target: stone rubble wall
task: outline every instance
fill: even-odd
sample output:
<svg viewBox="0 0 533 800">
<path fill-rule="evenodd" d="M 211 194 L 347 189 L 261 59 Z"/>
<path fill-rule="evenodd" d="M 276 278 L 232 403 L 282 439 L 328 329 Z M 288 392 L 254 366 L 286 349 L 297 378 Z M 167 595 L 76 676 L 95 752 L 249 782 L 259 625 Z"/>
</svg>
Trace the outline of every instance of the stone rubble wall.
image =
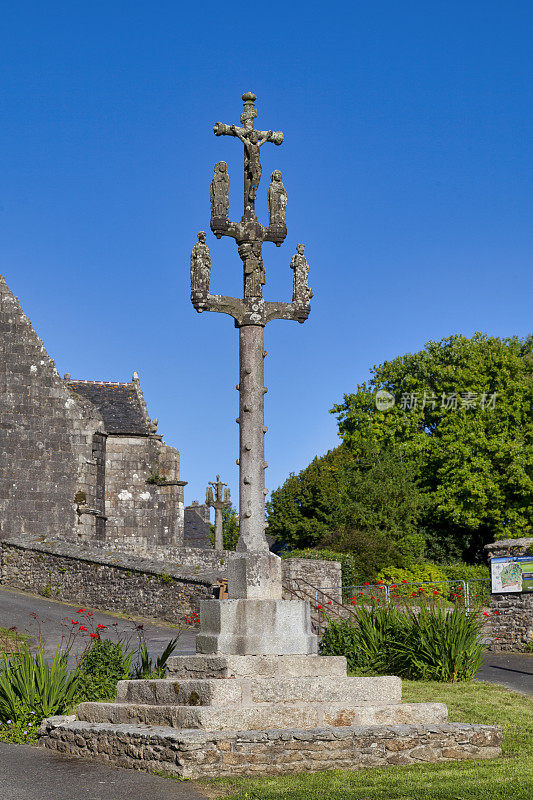
<svg viewBox="0 0 533 800">
<path fill-rule="evenodd" d="M 0 584 L 67 602 L 174 622 L 193 611 L 199 612 L 200 600 L 213 598 L 213 588 L 219 578 L 227 577 L 227 562 L 230 552 L 187 548 L 154 548 L 154 555 L 170 550 L 174 557 L 166 560 L 142 557 L 101 546 L 90 546 L 86 543 L 51 540 L 41 541 L 35 537 L 18 536 L 0 541 Z M 292 580 L 300 574 L 306 576 L 306 559 L 288 559 L 282 561 L 283 579 Z M 331 571 L 332 562 L 323 562 Z"/>
<path fill-rule="evenodd" d="M 72 717 L 55 717 L 42 722 L 40 746 L 67 754 L 101 759 L 118 766 L 138 769 L 150 772 L 166 771 L 184 778 L 217 777 L 237 775 L 271 775 L 366 767 L 418 764 L 497 757 L 501 755 L 501 730 L 496 726 L 449 723 L 430 725 L 403 725 L 255 731 L 188 731 L 155 726 L 96 724 L 77 721 Z"/>
<path fill-rule="evenodd" d="M 493 594 L 485 631 L 487 635 L 487 649 L 492 652 L 517 651 L 524 651 L 533 641 L 533 593 L 509 593 Z M 489 557 L 489 563 L 492 558 L 511 556 L 522 556 L 533 551 L 533 538 L 514 539 L 500 540 L 486 546 Z"/>
<path fill-rule="evenodd" d="M 118 611 L 177 623 L 193 611 L 198 613 L 201 599 L 212 599 L 212 585 L 216 580 L 215 576 L 204 571 L 200 575 L 192 569 L 187 571 L 175 566 L 115 553 L 109 555 L 65 542 L 44 544 L 19 538 L 0 541 L 1 584 L 66 602 L 75 603 L 108 611 Z"/>
<path fill-rule="evenodd" d="M 327 591 L 326 594 L 319 592 L 316 598 L 319 604 L 327 603 L 326 595 L 334 601 L 342 602 L 342 572 L 340 562 L 300 558 L 282 559 L 282 567 L 283 585 L 296 590 L 299 584 L 299 579 L 303 579 L 314 587 L 329 589 L 333 587 L 333 591 Z M 300 587 L 315 596 L 311 589 L 302 583 Z M 290 599 L 290 593 L 285 591 L 283 595 L 284 599 Z"/>
</svg>

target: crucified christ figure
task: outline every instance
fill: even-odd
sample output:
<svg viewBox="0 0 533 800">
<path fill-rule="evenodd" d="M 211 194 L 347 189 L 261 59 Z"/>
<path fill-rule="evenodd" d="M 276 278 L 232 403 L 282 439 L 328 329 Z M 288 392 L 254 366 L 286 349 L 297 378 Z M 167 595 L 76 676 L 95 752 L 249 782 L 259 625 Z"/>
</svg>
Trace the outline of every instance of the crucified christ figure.
<svg viewBox="0 0 533 800">
<path fill-rule="evenodd" d="M 253 129 L 246 130 L 231 124 L 230 128 L 231 132 L 243 142 L 245 150 L 244 168 L 247 181 L 247 199 L 250 204 L 254 204 L 262 173 L 262 169 L 260 161 L 260 147 L 265 143 L 271 140 L 273 131 L 264 132 Z"/>
</svg>

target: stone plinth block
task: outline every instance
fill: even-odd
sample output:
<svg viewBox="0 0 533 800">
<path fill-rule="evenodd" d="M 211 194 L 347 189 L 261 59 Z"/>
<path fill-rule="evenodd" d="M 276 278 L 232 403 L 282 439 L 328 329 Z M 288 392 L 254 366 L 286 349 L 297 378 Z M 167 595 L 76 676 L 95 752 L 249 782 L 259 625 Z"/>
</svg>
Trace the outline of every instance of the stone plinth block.
<svg viewBox="0 0 533 800">
<path fill-rule="evenodd" d="M 201 626 L 197 639 L 197 653 L 216 654 L 255 655 L 314 654 L 318 648 L 316 635 L 312 634 L 309 602 L 302 600 L 259 600 L 230 599 L 220 601 L 214 600 L 202 601 L 200 605 Z"/>
<path fill-rule="evenodd" d="M 262 730 L 287 727 L 296 728 L 346 727 L 360 725 L 438 724 L 447 721 L 447 707 L 440 703 L 377 705 L 351 705 L 346 702 L 315 702 L 307 703 L 271 702 L 246 706 L 231 704 L 215 706 L 203 706 L 151 705 L 145 704 L 84 702 L 78 706 L 77 715 L 80 720 L 96 723 L 163 725 L 178 729 L 199 729 L 212 731 L 231 730 Z"/>
<path fill-rule="evenodd" d="M 250 656 L 232 655 L 212 655 L 198 654 L 194 656 L 171 656 L 167 663 L 167 678 L 190 679 L 226 678 L 249 677 L 256 678 L 321 677 L 346 677 L 347 665 L 345 656 L 289 655 L 254 655 Z"/>
<path fill-rule="evenodd" d="M 275 554 L 268 552 L 249 552 L 232 554 L 228 563 L 228 593 L 230 599 L 282 599 L 282 580 L 281 559 Z"/>
<path fill-rule="evenodd" d="M 393 676 L 379 677 L 279 677 L 275 679 L 252 676 L 223 680 L 217 678 L 176 680 L 172 679 L 132 680 L 119 681 L 117 688 L 117 703 L 159 705 L 228 706 L 273 703 L 342 703 L 352 706 L 396 704 L 401 703 L 401 679 Z"/>
</svg>

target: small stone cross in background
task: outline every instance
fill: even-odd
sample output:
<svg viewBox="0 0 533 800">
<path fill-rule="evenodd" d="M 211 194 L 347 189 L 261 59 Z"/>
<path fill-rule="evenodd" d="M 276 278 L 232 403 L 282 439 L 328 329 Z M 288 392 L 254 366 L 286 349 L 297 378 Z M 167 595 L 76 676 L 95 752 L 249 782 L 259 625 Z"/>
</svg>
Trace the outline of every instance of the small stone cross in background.
<svg viewBox="0 0 533 800">
<path fill-rule="evenodd" d="M 230 490 L 227 484 L 220 481 L 220 476 L 216 475 L 216 482 L 210 482 L 206 490 L 206 504 L 215 509 L 215 527 L 214 550 L 224 550 L 223 539 L 223 509 L 231 508 L 231 503 Z M 213 487 L 215 491 L 213 495 Z"/>
</svg>

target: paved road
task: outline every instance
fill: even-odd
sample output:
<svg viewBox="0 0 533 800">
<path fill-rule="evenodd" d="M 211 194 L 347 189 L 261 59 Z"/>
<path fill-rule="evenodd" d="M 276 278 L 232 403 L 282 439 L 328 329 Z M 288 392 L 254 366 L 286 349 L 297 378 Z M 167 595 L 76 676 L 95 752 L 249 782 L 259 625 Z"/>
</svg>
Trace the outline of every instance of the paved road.
<svg viewBox="0 0 533 800">
<path fill-rule="evenodd" d="M 2 587 L 0 591 L 0 626 L 8 628 L 15 626 L 22 633 L 28 633 L 35 637 L 38 636 L 40 626 L 47 653 L 53 653 L 66 630 L 72 626 L 71 620 L 79 618 L 78 612 L 79 604 L 71 605 L 9 589 Z M 143 632 L 150 653 L 157 655 L 161 653 L 170 639 L 176 635 L 176 629 L 170 625 L 159 625 L 143 621 Z M 113 615 L 94 612 L 94 625 L 102 624 L 130 639 L 132 648 L 137 646 L 137 634 L 135 630 L 135 623 Z M 180 637 L 176 654 L 188 655 L 195 653 L 195 635 L 185 630 Z M 73 653 L 73 662 L 85 644 L 85 641 L 80 640 L 80 646 Z M 39 619 L 35 619 L 31 614 L 37 614 Z"/>
<path fill-rule="evenodd" d="M 205 800 L 205 795 L 201 794 L 188 783 L 138 772 L 134 770 L 111 767 L 97 761 L 71 757 L 28 745 L 11 745 L 0 743 L 0 797 L 4 800 L 87 800 L 182 800 Z"/>
<path fill-rule="evenodd" d="M 485 663 L 475 677 L 480 680 L 502 684 L 509 688 L 519 692 L 533 696 L 533 654 L 501 653 L 485 653 Z"/>
</svg>

